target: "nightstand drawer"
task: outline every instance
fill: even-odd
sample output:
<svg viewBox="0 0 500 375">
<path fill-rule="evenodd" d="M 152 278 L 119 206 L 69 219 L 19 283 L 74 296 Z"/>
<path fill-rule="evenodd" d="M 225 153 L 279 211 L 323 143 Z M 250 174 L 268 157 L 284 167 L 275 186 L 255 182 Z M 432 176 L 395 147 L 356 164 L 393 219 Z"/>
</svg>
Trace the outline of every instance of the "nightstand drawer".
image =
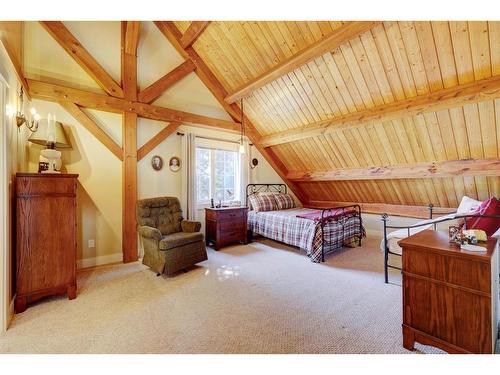
<svg viewBox="0 0 500 375">
<path fill-rule="evenodd" d="M 242 219 L 246 218 L 247 215 L 246 210 L 241 209 L 237 209 L 235 210 L 229 210 L 221 211 L 217 212 L 217 216 L 219 220 L 223 221 L 228 220 Z"/>
<path fill-rule="evenodd" d="M 247 224 L 246 220 L 236 220 L 234 221 L 224 221 L 219 224 L 220 225 L 220 229 L 222 232 L 241 231 L 245 231 L 246 229 Z"/>
<path fill-rule="evenodd" d="M 220 240 L 222 244 L 225 244 L 237 242 L 245 242 L 246 233 L 247 232 L 240 229 L 232 229 L 234 230 L 229 230 L 225 232 L 223 238 Z"/>
</svg>

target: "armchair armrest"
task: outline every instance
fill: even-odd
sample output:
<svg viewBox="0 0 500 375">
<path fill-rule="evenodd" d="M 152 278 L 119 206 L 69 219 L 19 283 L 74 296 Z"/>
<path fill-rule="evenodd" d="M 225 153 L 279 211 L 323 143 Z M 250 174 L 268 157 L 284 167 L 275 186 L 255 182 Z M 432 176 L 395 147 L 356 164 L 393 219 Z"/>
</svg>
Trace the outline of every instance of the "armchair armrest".
<svg viewBox="0 0 500 375">
<path fill-rule="evenodd" d="M 157 241 L 161 240 L 162 236 L 162 235 L 159 229 L 153 227 L 147 226 L 139 226 L 138 231 L 140 235 L 144 237 L 153 239 Z"/>
<path fill-rule="evenodd" d="M 201 223 L 197 221 L 192 221 L 184 220 L 182 221 L 181 222 L 181 227 L 183 232 L 199 232 L 201 228 Z"/>
</svg>

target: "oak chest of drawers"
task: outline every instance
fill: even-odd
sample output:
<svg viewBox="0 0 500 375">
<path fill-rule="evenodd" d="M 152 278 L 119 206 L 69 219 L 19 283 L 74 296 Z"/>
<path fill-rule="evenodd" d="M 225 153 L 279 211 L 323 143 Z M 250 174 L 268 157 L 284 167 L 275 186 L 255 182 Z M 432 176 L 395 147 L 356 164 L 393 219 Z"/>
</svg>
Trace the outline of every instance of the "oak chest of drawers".
<svg viewBox="0 0 500 375">
<path fill-rule="evenodd" d="M 17 313 L 23 312 L 28 304 L 43 297 L 56 294 L 67 294 L 69 299 L 76 299 L 76 192 L 78 175 L 72 174 L 53 174 L 19 173 L 16 176 L 16 292 L 15 309 Z"/>
<path fill-rule="evenodd" d="M 499 275 L 497 239 L 489 238 L 487 243 L 483 243 L 486 252 L 469 252 L 461 250 L 458 245 L 449 242 L 448 233 L 426 230 L 398 242 L 402 248 L 403 296 L 403 346 L 412 351 L 415 341 L 440 348 L 451 353 L 494 353 L 498 331 L 498 293 Z"/>
<path fill-rule="evenodd" d="M 230 207 L 226 208 L 205 208 L 206 244 L 213 243 L 216 250 L 231 243 L 240 242 L 246 244 L 247 242 L 247 207 Z"/>
</svg>

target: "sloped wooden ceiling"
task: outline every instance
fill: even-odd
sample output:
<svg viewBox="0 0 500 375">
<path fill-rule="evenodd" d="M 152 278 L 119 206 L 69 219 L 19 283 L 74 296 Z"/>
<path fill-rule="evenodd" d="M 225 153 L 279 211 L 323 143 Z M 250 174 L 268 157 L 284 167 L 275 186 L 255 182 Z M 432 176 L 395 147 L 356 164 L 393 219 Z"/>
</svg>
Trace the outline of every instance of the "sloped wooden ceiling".
<svg viewBox="0 0 500 375">
<path fill-rule="evenodd" d="M 498 80 L 492 83 L 495 89 L 493 99 L 464 101 L 431 111 L 400 112 L 396 118 L 380 121 L 359 121 L 348 126 L 331 126 L 326 133 L 308 134 L 306 130 L 329 125 L 327 120 L 334 120 L 366 110 L 500 75 L 500 22 L 382 22 L 334 49 L 245 95 L 245 111 L 269 148 L 281 161 L 289 176 L 325 171 L 398 165 L 403 167 L 417 163 L 465 159 L 498 159 L 500 155 L 500 105 Z M 343 22 L 211 22 L 192 46 L 229 93 L 234 93 L 260 75 L 343 26 Z M 310 205 L 319 201 L 381 203 L 400 205 L 426 205 L 430 203 L 443 207 L 456 207 L 463 195 L 484 199 L 491 195 L 500 195 L 500 178 L 497 170 L 489 174 L 438 178 L 420 178 L 416 173 L 410 178 L 347 180 L 295 181 Z M 183 34 L 191 22 L 174 22 Z M 286 140 L 286 134 L 294 130 L 300 139 Z"/>
</svg>

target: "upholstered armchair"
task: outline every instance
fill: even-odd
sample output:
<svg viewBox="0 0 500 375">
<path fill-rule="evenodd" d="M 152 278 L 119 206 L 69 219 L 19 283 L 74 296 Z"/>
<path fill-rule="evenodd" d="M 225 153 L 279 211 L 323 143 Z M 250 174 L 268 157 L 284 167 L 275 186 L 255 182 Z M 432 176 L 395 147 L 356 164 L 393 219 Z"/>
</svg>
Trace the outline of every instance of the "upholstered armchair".
<svg viewBox="0 0 500 375">
<path fill-rule="evenodd" d="M 147 265 L 159 275 L 163 273 L 170 275 L 207 259 L 204 237 L 200 231 L 202 223 L 191 221 L 183 220 L 179 199 L 172 197 L 160 197 L 140 200 L 137 204 L 138 231 L 141 238 L 144 250 L 143 264 Z"/>
</svg>

